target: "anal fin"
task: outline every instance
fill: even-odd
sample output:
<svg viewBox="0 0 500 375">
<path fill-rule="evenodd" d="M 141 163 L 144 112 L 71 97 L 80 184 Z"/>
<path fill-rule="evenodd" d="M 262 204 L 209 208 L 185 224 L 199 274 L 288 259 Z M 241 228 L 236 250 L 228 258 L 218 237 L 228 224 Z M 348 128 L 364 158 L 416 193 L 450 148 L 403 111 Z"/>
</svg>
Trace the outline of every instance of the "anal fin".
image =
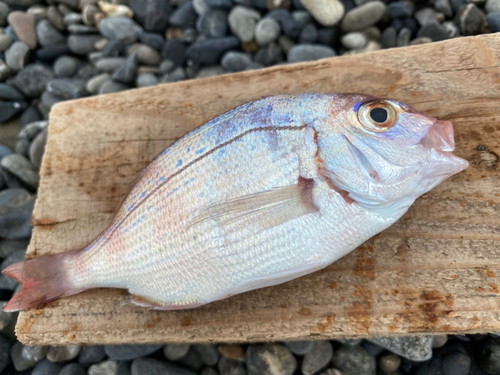
<svg viewBox="0 0 500 375">
<path fill-rule="evenodd" d="M 157 310 L 176 310 L 189 309 L 196 308 L 204 304 L 201 303 L 196 303 L 181 305 L 177 305 L 167 304 L 163 305 L 144 297 L 132 294 L 131 297 L 131 302 L 136 305 L 139 306 Z"/>
</svg>

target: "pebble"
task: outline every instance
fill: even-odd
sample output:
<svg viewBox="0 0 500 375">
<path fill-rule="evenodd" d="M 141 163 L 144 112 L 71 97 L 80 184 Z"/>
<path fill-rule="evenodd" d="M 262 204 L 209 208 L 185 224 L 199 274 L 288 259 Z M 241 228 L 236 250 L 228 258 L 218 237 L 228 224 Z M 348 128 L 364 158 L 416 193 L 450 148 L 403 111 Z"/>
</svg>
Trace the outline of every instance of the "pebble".
<svg viewBox="0 0 500 375">
<path fill-rule="evenodd" d="M 48 47 L 50 46 L 64 43 L 66 40 L 65 36 L 59 31 L 47 20 L 41 20 L 36 27 L 36 36 L 37 34 L 39 44 L 44 47 Z"/>
<path fill-rule="evenodd" d="M 138 76 L 136 81 L 136 85 L 139 87 L 148 87 L 157 85 L 159 82 L 158 78 L 153 74 L 151 73 L 145 73 Z"/>
<path fill-rule="evenodd" d="M 469 372 L 471 365 L 471 360 L 469 356 L 465 353 L 455 352 L 443 358 L 442 367 L 444 375 L 465 375 L 469 374 Z"/>
<path fill-rule="evenodd" d="M 16 88 L 18 88 L 25 96 L 32 97 L 39 97 L 44 90 L 47 83 L 53 78 L 53 74 L 51 70 L 44 65 L 36 63 L 37 64 L 31 64 L 27 66 L 17 74 L 15 78 L 12 82 Z"/>
<path fill-rule="evenodd" d="M 62 55 L 66 55 L 72 53 L 68 47 L 67 42 L 62 44 L 56 45 L 38 49 L 36 51 L 36 55 L 38 59 L 47 62 L 52 62 L 56 59 Z"/>
<path fill-rule="evenodd" d="M 337 369 L 330 368 L 320 373 L 319 375 L 344 375 Z M 390 374 L 393 375 L 398 375 L 396 374 Z"/>
<path fill-rule="evenodd" d="M 166 83 L 171 83 L 180 81 L 186 79 L 186 71 L 181 67 L 177 67 L 171 72 L 167 74 L 162 78 L 161 82 Z"/>
<path fill-rule="evenodd" d="M 0 258 L 4 259 L 6 258 L 14 252 L 20 250 L 26 251 L 27 247 L 29 244 L 29 240 L 0 240 Z M 2 325 L 2 321 L 0 317 L 0 330 L 0 331 L 5 327 L 3 326 Z M 0 311 L 0 316 L 1 316 L 2 313 Z M 1 160 L 1 155 L 0 158 Z"/>
<path fill-rule="evenodd" d="M 147 65 L 158 65 L 161 60 L 161 56 L 157 51 L 150 47 L 146 45 L 139 44 L 135 44 L 130 46 L 128 50 L 128 56 L 133 54 L 137 54 L 138 60 L 139 63 Z"/>
<path fill-rule="evenodd" d="M 148 345 L 106 345 L 105 350 L 110 359 L 117 360 L 132 360 L 142 356 L 150 355 L 160 349 L 163 345 L 155 344 L 150 344 Z"/>
<path fill-rule="evenodd" d="M 491 12 L 487 14 L 486 19 L 489 28 L 492 33 L 495 33 L 500 31 L 500 12 Z"/>
<path fill-rule="evenodd" d="M 10 342 L 4 335 L 0 334 L 0 373 L 2 373 L 9 363 L 9 354 L 11 345 Z"/>
<path fill-rule="evenodd" d="M 6 3 L 2 2 L 0 2 L 0 26 L 5 26 L 6 24 L 7 18 L 10 11 L 9 7 Z"/>
<path fill-rule="evenodd" d="M 91 346 L 86 346 L 82 348 L 82 350 L 79 355 L 78 361 L 82 366 L 87 367 L 91 365 L 99 362 L 103 360 L 106 356 L 104 346 L 100 345 L 89 345 Z"/>
<path fill-rule="evenodd" d="M 452 17 L 453 15 L 453 10 L 451 5 L 450 0 L 433 0 L 432 2 L 436 10 L 444 14 L 448 17 Z"/>
<path fill-rule="evenodd" d="M 30 361 L 39 362 L 45 358 L 48 352 L 49 348 L 48 346 L 23 346 L 21 355 L 25 360 Z"/>
<path fill-rule="evenodd" d="M 421 9 L 415 13 L 415 18 L 421 26 L 423 26 L 433 20 L 440 22 L 442 22 L 445 18 L 444 14 L 439 12 L 438 12 L 432 8 L 431 8 L 426 7 Z"/>
<path fill-rule="evenodd" d="M 433 40 L 427 37 L 418 37 L 420 38 L 416 38 L 411 41 L 410 42 L 409 44 L 410 46 L 417 45 L 425 44 L 433 42 L 431 41 Z"/>
<path fill-rule="evenodd" d="M 80 365 L 76 363 L 69 363 L 62 368 L 58 375 L 86 375 L 86 372 L 84 368 Z"/>
<path fill-rule="evenodd" d="M 7 257 L 1 264 L 1 270 L 5 269 L 9 266 L 16 263 L 25 260 L 25 250 L 18 250 Z M 14 291 L 18 285 L 17 281 L 6 276 L 2 274 L 0 277 L 0 289 Z M 12 224 L 16 225 L 16 223 L 9 223 Z"/>
<path fill-rule="evenodd" d="M 5 53 L 5 62 L 12 70 L 17 71 L 23 69 L 28 56 L 29 51 L 29 47 L 25 43 L 20 41 L 15 41 L 9 48 Z"/>
<path fill-rule="evenodd" d="M 189 350 L 188 353 L 184 357 L 179 360 L 179 363 L 192 370 L 197 372 L 199 371 L 205 366 L 203 362 L 199 353 L 193 349 L 192 345 Z"/>
<path fill-rule="evenodd" d="M 290 49 L 287 55 L 287 62 L 294 63 L 306 61 L 312 61 L 320 59 L 325 58 L 336 56 L 336 52 L 330 47 L 325 46 L 321 45 L 296 45 Z"/>
<path fill-rule="evenodd" d="M 288 348 L 293 353 L 297 355 L 303 355 L 307 353 L 312 349 L 314 345 L 314 341 L 306 340 L 302 341 L 289 341 L 284 343 Z"/>
<path fill-rule="evenodd" d="M 189 59 L 195 64 L 202 65 L 210 65 L 218 63 L 222 55 L 227 51 L 235 49 L 239 46 L 239 42 L 237 38 L 231 36 L 231 37 L 220 38 L 214 39 L 200 40 L 194 43 L 187 49 L 186 54 Z M 163 56 L 169 58 L 171 57 L 165 56 Z"/>
<path fill-rule="evenodd" d="M 316 43 L 316 42 L 318 38 L 318 32 L 316 27 L 312 24 L 307 25 L 302 28 L 299 38 L 299 43 L 304 44 L 311 44 Z"/>
<path fill-rule="evenodd" d="M 108 17 L 110 18 L 105 18 L 100 22 L 99 27 L 100 33 L 107 38 L 111 40 L 116 39 L 121 41 L 125 44 L 134 43 L 138 39 L 140 31 L 140 27 L 131 19 L 126 17 Z"/>
<path fill-rule="evenodd" d="M 34 15 L 19 11 L 15 11 L 10 13 L 8 17 L 8 22 L 15 32 L 19 40 L 23 42 L 31 48 L 29 49 L 35 49 L 38 43 L 36 29 L 35 17 Z"/>
<path fill-rule="evenodd" d="M 176 66 L 181 66 L 184 64 L 186 57 L 186 45 L 177 39 L 171 39 L 166 42 L 161 54 L 163 59 L 168 59 L 174 62 Z"/>
<path fill-rule="evenodd" d="M 250 375 L 261 375 L 265 374 L 278 373 L 282 375 L 291 375 L 294 373 L 297 366 L 297 361 L 286 346 L 278 344 L 267 344 L 265 345 L 251 345 L 247 348 L 246 357 L 246 362 L 248 373 Z"/>
<path fill-rule="evenodd" d="M 219 346 L 219 351 L 224 357 L 242 362 L 245 360 L 245 352 L 244 348 L 240 345 L 236 344 L 225 344 L 227 345 L 223 345 Z"/>
<path fill-rule="evenodd" d="M 346 34 L 341 38 L 341 42 L 344 47 L 351 50 L 356 49 L 360 49 L 365 47 L 368 41 L 366 37 L 363 33 L 359 32 L 350 32 Z"/>
<path fill-rule="evenodd" d="M 49 350 L 47 357 L 48 360 L 54 362 L 62 362 L 71 360 L 75 358 L 80 354 L 82 347 L 79 345 L 68 345 L 64 346 L 52 346 Z"/>
<path fill-rule="evenodd" d="M 342 20 L 341 25 L 342 30 L 346 32 L 351 31 L 359 31 L 367 28 L 376 24 L 383 18 L 386 11 L 387 6 L 383 2 L 379 1 L 371 1 L 349 11 Z"/>
<path fill-rule="evenodd" d="M 75 99 L 83 97 L 88 95 L 88 93 L 85 89 L 86 84 L 84 80 L 77 78 L 61 78 L 57 79 L 54 79 L 48 82 L 46 87 L 47 91 L 63 99 Z"/>
<path fill-rule="evenodd" d="M 165 40 L 162 35 L 156 33 L 152 33 L 142 32 L 139 35 L 139 41 L 143 44 L 147 45 L 155 49 L 156 50 L 161 51 L 165 43 Z"/>
<path fill-rule="evenodd" d="M 442 25 L 438 22 L 434 20 L 431 20 L 423 26 L 420 29 L 417 34 L 417 37 L 428 37 L 434 41 L 438 41 L 445 40 L 449 38 L 449 33 L 447 29 Z"/>
<path fill-rule="evenodd" d="M 254 33 L 257 22 L 259 21 L 261 17 L 260 13 L 255 10 L 241 6 L 236 6 L 229 12 L 228 19 L 229 26 L 231 30 L 238 38 L 242 43 L 246 43 L 251 42 L 254 38 Z"/>
<path fill-rule="evenodd" d="M 167 26 L 169 18 L 172 12 L 172 9 L 169 0 L 133 0 L 130 5 L 135 14 L 135 17 L 144 28 L 146 31 L 159 32 L 163 32 Z"/>
<path fill-rule="evenodd" d="M 344 345 L 336 350 L 333 355 L 332 362 L 334 366 L 342 372 L 342 375 L 375 375 L 376 371 L 376 363 L 375 358 L 370 355 L 362 346 L 358 345 L 351 346 L 349 345 Z"/>
<path fill-rule="evenodd" d="M 470 3 L 461 7 L 459 13 L 460 29 L 461 33 L 465 36 L 475 35 L 478 34 L 481 28 L 485 23 L 485 16 L 483 12 L 474 4 Z"/>
<path fill-rule="evenodd" d="M 382 32 L 381 39 L 381 44 L 383 48 L 392 48 L 396 47 L 397 37 L 397 33 L 394 27 L 388 27 Z"/>
<path fill-rule="evenodd" d="M 130 375 L 130 366 L 129 362 L 119 362 L 112 360 L 107 360 L 105 361 L 91 365 L 88 371 L 88 375 Z"/>
<path fill-rule="evenodd" d="M 202 360 L 206 365 L 211 366 L 212 366 L 216 365 L 219 358 L 219 353 L 216 346 L 213 344 L 196 344 L 192 346 L 199 354 Z"/>
<path fill-rule="evenodd" d="M 205 4 L 206 3 L 208 7 L 218 9 L 229 9 L 233 7 L 234 5 L 232 1 L 230 0 L 205 0 Z"/>
<path fill-rule="evenodd" d="M 22 355 L 23 346 L 20 342 L 16 341 L 13 346 L 11 350 L 11 358 L 13 363 L 16 370 L 20 372 L 34 367 L 35 366 L 37 362 L 35 361 L 30 361 L 23 358 Z"/>
<path fill-rule="evenodd" d="M 64 22 L 64 18 L 55 5 L 51 5 L 47 10 L 47 14 L 48 18 L 52 24 L 53 25 L 60 31 L 65 31 L 66 27 Z"/>
<path fill-rule="evenodd" d="M 234 51 L 229 51 L 222 57 L 221 61 L 221 65 L 226 72 L 238 72 L 242 71 L 247 70 L 252 62 L 250 55 L 245 53 Z"/>
<path fill-rule="evenodd" d="M 442 356 L 440 355 L 436 355 L 429 361 L 424 362 L 423 364 L 417 367 L 413 373 L 415 375 L 444 375 L 442 369 Z M 403 364 L 401 367 L 403 368 Z"/>
<path fill-rule="evenodd" d="M 213 38 L 224 37 L 227 33 L 227 21 L 226 23 L 227 13 L 222 10 L 214 10 L 210 9 L 205 12 L 197 19 L 196 26 L 197 30 L 202 34 L 209 38 Z"/>
<path fill-rule="evenodd" d="M 195 11 L 198 15 L 202 15 L 205 12 L 211 8 L 206 4 L 205 0 L 193 0 L 193 6 Z"/>
<path fill-rule="evenodd" d="M 63 364 L 59 363 L 55 363 L 45 359 L 36 365 L 31 374 L 32 375 L 54 375 L 59 374 L 59 373 L 63 367 Z"/>
<path fill-rule="evenodd" d="M 283 35 L 279 37 L 278 42 L 282 50 L 286 55 L 288 52 L 295 44 L 291 39 L 284 35 Z"/>
<path fill-rule="evenodd" d="M 4 157 L 0 162 L 0 166 L 18 178 L 32 188 L 35 189 L 38 187 L 39 181 L 39 176 L 37 172 L 36 168 L 28 159 L 21 155 L 17 154 L 12 154 Z M 25 238 L 23 237 L 17 237 L 20 238 Z"/>
<path fill-rule="evenodd" d="M 398 18 L 403 18 L 410 17 L 413 15 L 414 7 L 413 3 L 411 1 L 407 0 L 405 1 L 396 1 L 392 2 L 388 5 L 391 16 L 393 19 Z"/>
<path fill-rule="evenodd" d="M 286 36 L 293 39 L 297 38 L 302 28 L 301 24 L 295 20 L 289 11 L 285 9 L 277 9 L 270 12 L 266 15 L 266 18 L 271 18 L 280 23 L 282 29 Z"/>
<path fill-rule="evenodd" d="M 448 336 L 446 335 L 435 335 L 433 338 L 432 344 L 432 348 L 440 348 L 444 346 L 446 344 L 448 340 Z"/>
<path fill-rule="evenodd" d="M 234 360 L 224 357 L 222 357 L 219 361 L 217 365 L 218 370 L 221 375 L 247 375 L 247 372 L 243 364 L 239 361 Z M 262 374 L 266 374 L 268 373 L 264 373 Z"/>
<path fill-rule="evenodd" d="M 310 13 L 308 11 L 304 10 L 298 10 L 293 12 L 292 13 L 292 17 L 300 24 L 304 26 L 313 22 L 312 17 Z"/>
<path fill-rule="evenodd" d="M 53 70 L 56 76 L 63 77 L 70 77 L 74 76 L 77 70 L 78 66 L 80 62 L 76 58 L 69 56 L 61 56 L 55 61 Z"/>
<path fill-rule="evenodd" d="M 12 45 L 13 41 L 13 40 L 9 35 L 5 34 L 0 34 L 0 52 L 4 52 L 5 51 Z"/>
<path fill-rule="evenodd" d="M 333 350 L 332 346 L 330 342 L 325 340 L 314 342 L 313 348 L 304 356 L 301 368 L 303 375 L 312 375 L 317 373 L 328 365 L 331 359 L 333 354 Z"/>
<path fill-rule="evenodd" d="M 197 15 L 195 11 L 193 6 L 192 1 L 187 1 L 182 5 L 177 8 L 172 14 L 169 19 L 171 25 L 183 28 L 188 27 L 194 27 L 196 23 Z"/>
<path fill-rule="evenodd" d="M 494 12 L 500 12 L 500 0 L 486 0 L 485 7 L 485 9 L 487 13 Z"/>
<path fill-rule="evenodd" d="M 0 83 L 0 99 L 3 100 L 23 100 L 24 98 L 23 94 L 13 87 L 9 85 L 4 83 Z"/>
<path fill-rule="evenodd" d="M 145 74 L 159 74 L 159 67 L 153 66 L 139 66 L 137 73 L 138 75 Z"/>
<path fill-rule="evenodd" d="M 11 69 L 5 62 L 1 57 L 0 59 L 0 82 L 5 80 L 12 75 L 12 71 Z"/>
<path fill-rule="evenodd" d="M 72 13 L 65 14 L 63 17 L 63 21 L 65 25 L 78 24 L 82 23 L 83 20 L 82 15 L 83 14 L 79 13 L 71 12 Z"/>
<path fill-rule="evenodd" d="M 39 169 L 40 169 L 43 156 L 45 149 L 48 133 L 46 129 L 37 135 L 33 141 L 30 146 L 29 154 L 31 162 Z"/>
<path fill-rule="evenodd" d="M 215 66 L 210 66 L 200 69 L 195 78 L 200 79 L 212 77 L 225 74 L 224 70 L 221 66 L 217 65 L 213 65 Z"/>
<path fill-rule="evenodd" d="M 397 47 L 403 47 L 408 45 L 410 41 L 411 37 L 411 31 L 407 28 L 402 28 L 398 34 L 396 43 Z"/>
<path fill-rule="evenodd" d="M 369 340 L 402 357 L 415 361 L 425 361 L 432 357 L 432 348 L 433 336 L 429 335 L 422 335 L 420 336 L 404 336 L 387 338 L 385 337 L 380 337 Z"/>
<path fill-rule="evenodd" d="M 102 58 L 97 61 L 95 65 L 98 70 L 105 72 L 111 72 L 109 73 L 116 71 L 126 60 L 126 58 L 122 57 L 111 57 L 107 58 Z"/>
<path fill-rule="evenodd" d="M 176 66 L 174 62 L 168 59 L 167 59 L 163 61 L 162 62 L 159 67 L 159 71 L 161 74 L 165 74 L 171 72 L 175 67 Z"/>
<path fill-rule="evenodd" d="M 124 44 L 119 40 L 113 40 L 107 41 L 107 39 L 103 39 L 106 43 L 102 49 L 102 53 L 103 57 L 118 57 L 124 50 Z"/>
<path fill-rule="evenodd" d="M 11 119 L 15 117 L 20 113 L 27 107 L 27 103 L 24 101 L 0 101 L 0 123 L 4 123 Z"/>
<path fill-rule="evenodd" d="M 487 338 L 481 341 L 478 345 L 479 349 L 477 356 L 477 361 L 482 370 L 490 374 L 496 374 L 500 373 L 500 343 L 496 340 L 492 338 Z"/>
<path fill-rule="evenodd" d="M 126 59 L 114 73 L 111 78 L 115 81 L 127 84 L 134 82 L 136 77 L 139 59 L 137 53 L 134 53 Z"/>
<path fill-rule="evenodd" d="M 95 44 L 103 38 L 99 35 L 70 35 L 68 38 L 68 47 L 71 52 L 77 55 L 87 55 L 95 50 Z"/>
<path fill-rule="evenodd" d="M 383 371 L 389 373 L 397 371 L 401 363 L 401 361 L 400 357 L 394 354 L 389 354 L 382 356 L 379 360 L 379 368 Z"/>
<path fill-rule="evenodd" d="M 101 11 L 107 16 L 112 17 L 116 17 L 121 16 L 131 18 L 134 16 L 134 12 L 128 6 L 119 4 L 108 3 L 104 1 L 99 1 L 98 4 Z"/>
<path fill-rule="evenodd" d="M 196 373 L 186 369 L 150 358 L 139 358 L 132 361 L 131 372 L 132 375 L 196 375 Z"/>
<path fill-rule="evenodd" d="M 344 15 L 345 9 L 343 3 L 337 0 L 301 0 L 302 5 L 308 10 L 317 22 L 324 26 L 332 26 L 338 24 Z"/>
<path fill-rule="evenodd" d="M 260 49 L 255 55 L 255 61 L 263 66 L 269 66 L 277 64 L 283 61 L 283 54 L 281 49 L 278 44 L 272 43 L 267 46 Z"/>
<path fill-rule="evenodd" d="M 93 34 L 97 32 L 98 30 L 94 27 L 89 26 L 85 25 L 76 24 L 72 24 L 67 27 L 68 31 L 69 32 L 73 34 Z"/>
<path fill-rule="evenodd" d="M 90 93 L 95 95 L 99 93 L 100 89 L 105 82 L 110 81 L 111 81 L 111 75 L 107 73 L 103 73 L 90 79 L 87 83 L 86 86 L 86 90 Z"/>
</svg>

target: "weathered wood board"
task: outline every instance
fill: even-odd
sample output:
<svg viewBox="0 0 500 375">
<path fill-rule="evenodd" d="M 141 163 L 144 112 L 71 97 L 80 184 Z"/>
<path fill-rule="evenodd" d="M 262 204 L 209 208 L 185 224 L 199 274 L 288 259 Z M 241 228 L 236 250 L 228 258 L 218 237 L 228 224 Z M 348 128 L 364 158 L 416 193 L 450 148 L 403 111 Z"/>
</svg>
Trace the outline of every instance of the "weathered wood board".
<svg viewBox="0 0 500 375">
<path fill-rule="evenodd" d="M 29 258 L 60 252 L 85 245 L 107 225 L 116 206 L 136 174 L 173 141 L 205 122 L 240 104 L 272 94 L 310 92 L 361 92 L 403 101 L 430 115 L 453 121 L 456 132 L 457 154 L 472 163 L 468 170 L 448 180 L 418 200 L 399 222 L 344 258 L 324 270 L 282 285 L 246 293 L 193 310 L 172 312 L 152 311 L 132 305 L 126 293 L 118 290 L 94 290 L 21 313 L 17 327 L 18 338 L 25 344 L 190 342 L 233 342 L 412 334 L 430 332 L 488 332 L 500 330 L 500 170 L 500 34 L 457 39 L 439 43 L 324 60 L 160 86 L 58 104 L 52 111 L 48 143 L 41 171 L 41 184 L 33 220 L 34 234 L 28 253 Z"/>
</svg>

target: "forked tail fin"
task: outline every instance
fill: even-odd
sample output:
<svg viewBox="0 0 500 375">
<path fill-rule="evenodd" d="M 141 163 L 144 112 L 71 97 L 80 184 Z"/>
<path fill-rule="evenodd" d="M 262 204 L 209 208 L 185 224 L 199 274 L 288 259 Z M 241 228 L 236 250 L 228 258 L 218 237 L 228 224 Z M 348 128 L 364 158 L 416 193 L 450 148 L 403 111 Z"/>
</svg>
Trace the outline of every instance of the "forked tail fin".
<svg viewBox="0 0 500 375">
<path fill-rule="evenodd" d="M 59 298 L 79 293 L 85 289 L 75 288 L 69 281 L 67 277 L 67 271 L 63 268 L 64 260 L 70 257 L 74 257 L 78 250 L 52 256 L 48 256 L 16 263 L 6 268 L 3 272 L 6 276 L 10 277 L 22 283 L 22 287 L 21 291 L 13 296 L 3 310 L 7 312 L 12 312 L 34 307 Z"/>
</svg>

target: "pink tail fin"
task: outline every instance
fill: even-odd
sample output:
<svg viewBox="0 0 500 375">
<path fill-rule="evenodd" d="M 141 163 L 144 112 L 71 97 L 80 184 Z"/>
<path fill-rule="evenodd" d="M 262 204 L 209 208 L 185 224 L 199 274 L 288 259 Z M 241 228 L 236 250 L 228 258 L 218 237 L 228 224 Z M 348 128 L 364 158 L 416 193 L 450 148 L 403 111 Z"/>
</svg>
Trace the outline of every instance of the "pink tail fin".
<svg viewBox="0 0 500 375">
<path fill-rule="evenodd" d="M 34 307 L 59 298 L 79 293 L 85 289 L 76 288 L 68 281 L 66 272 L 63 267 L 63 261 L 69 257 L 73 257 L 78 251 L 73 251 L 51 256 L 43 257 L 16 263 L 6 268 L 3 272 L 5 275 L 23 283 L 21 291 L 13 296 L 3 310 L 7 312 L 12 312 Z"/>
</svg>

